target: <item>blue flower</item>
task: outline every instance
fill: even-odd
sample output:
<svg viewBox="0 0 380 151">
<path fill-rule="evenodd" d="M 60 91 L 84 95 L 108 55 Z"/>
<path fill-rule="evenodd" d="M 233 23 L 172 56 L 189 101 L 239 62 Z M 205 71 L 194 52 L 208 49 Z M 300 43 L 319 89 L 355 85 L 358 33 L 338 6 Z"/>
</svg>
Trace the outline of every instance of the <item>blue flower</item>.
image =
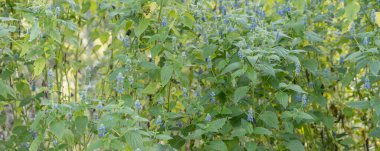
<svg viewBox="0 0 380 151">
<path fill-rule="evenodd" d="M 207 44 L 208 42 L 208 37 L 206 33 L 204 35 L 203 33 L 204 39 L 204 43 Z"/>
<path fill-rule="evenodd" d="M 160 115 L 159 115 L 157 119 L 156 120 L 156 124 L 161 126 L 162 124 L 162 119 Z"/>
<path fill-rule="evenodd" d="M 99 102 L 97 106 L 98 109 L 102 109 L 103 107 L 102 102 Z"/>
<path fill-rule="evenodd" d="M 296 68 L 295 71 L 297 76 L 298 75 L 299 75 L 301 70 L 301 66 L 300 62 L 296 62 L 296 66 L 295 64 Z"/>
<path fill-rule="evenodd" d="M 118 93 L 122 93 L 124 90 L 124 77 L 120 71 L 116 78 L 116 87 L 115 88 Z"/>
<path fill-rule="evenodd" d="M 254 113 L 252 107 L 251 107 L 248 112 L 247 120 L 250 122 L 255 123 L 256 123 L 254 116 Z"/>
<path fill-rule="evenodd" d="M 142 108 L 142 106 L 139 100 L 136 100 L 134 104 L 135 107 L 139 112 Z"/>
<path fill-rule="evenodd" d="M 350 33 L 353 34 L 356 32 L 355 28 L 355 24 L 353 22 L 350 27 Z"/>
<path fill-rule="evenodd" d="M 98 128 L 98 136 L 100 137 L 104 137 L 107 131 L 104 125 L 105 124 L 101 124 Z"/>
<path fill-rule="evenodd" d="M 238 51 L 238 55 L 240 59 L 243 59 L 244 57 L 243 53 L 240 51 Z"/>
<path fill-rule="evenodd" d="M 128 79 L 129 83 L 133 83 L 134 81 L 134 79 L 132 75 L 130 75 Z"/>
<path fill-rule="evenodd" d="M 302 99 L 303 105 L 306 105 L 307 103 L 307 98 L 306 94 L 303 94 Z"/>
<path fill-rule="evenodd" d="M 212 119 L 211 115 L 209 114 L 207 114 L 205 120 L 208 122 L 210 122 Z"/>
<path fill-rule="evenodd" d="M 370 38 L 369 37 L 365 37 L 363 40 L 363 45 L 367 46 L 370 42 Z"/>
<path fill-rule="evenodd" d="M 124 37 L 123 41 L 123 45 L 126 47 L 130 47 L 131 43 L 130 41 L 130 37 L 128 35 Z"/>
<path fill-rule="evenodd" d="M 32 136 L 33 134 L 33 139 L 36 139 L 37 138 L 37 134 L 38 133 L 34 132 L 33 132 Z"/>
<path fill-rule="evenodd" d="M 327 68 L 323 70 L 325 71 L 324 72 L 326 75 L 329 74 L 329 70 Z"/>
<path fill-rule="evenodd" d="M 302 93 L 298 92 L 296 96 L 296 101 L 300 102 L 302 98 Z"/>
<path fill-rule="evenodd" d="M 158 100 L 158 104 L 163 104 L 164 102 L 164 98 L 162 97 L 161 96 Z M 136 104 L 136 103 L 135 102 L 135 104 Z"/>
<path fill-rule="evenodd" d="M 179 128 L 182 127 L 182 123 L 183 122 L 179 121 L 178 120 L 177 125 Z"/>
<path fill-rule="evenodd" d="M 206 17 L 204 16 L 202 16 L 201 19 L 202 21 L 206 21 Z"/>
<path fill-rule="evenodd" d="M 311 86 L 311 88 L 315 86 L 314 85 L 313 82 L 309 82 L 308 84 L 310 88 Z"/>
<path fill-rule="evenodd" d="M 372 9 L 371 14 L 372 23 L 373 22 L 377 21 L 376 20 L 376 13 L 375 9 Z"/>
<path fill-rule="evenodd" d="M 183 90 L 183 93 L 184 97 L 188 98 L 186 97 L 188 97 L 188 93 L 186 88 L 181 89 Z"/>
<path fill-rule="evenodd" d="M 340 64 L 344 64 L 344 56 L 340 56 L 339 62 Z"/>
<path fill-rule="evenodd" d="M 371 88 L 370 79 L 367 77 L 365 77 L 364 80 L 364 85 L 365 89 L 370 89 Z"/>
<path fill-rule="evenodd" d="M 162 20 L 162 23 L 161 23 L 163 27 L 166 27 L 167 26 L 167 22 L 165 16 Z"/>
<path fill-rule="evenodd" d="M 57 139 L 56 141 L 55 139 L 53 142 L 54 145 L 57 145 L 58 143 Z"/>
</svg>

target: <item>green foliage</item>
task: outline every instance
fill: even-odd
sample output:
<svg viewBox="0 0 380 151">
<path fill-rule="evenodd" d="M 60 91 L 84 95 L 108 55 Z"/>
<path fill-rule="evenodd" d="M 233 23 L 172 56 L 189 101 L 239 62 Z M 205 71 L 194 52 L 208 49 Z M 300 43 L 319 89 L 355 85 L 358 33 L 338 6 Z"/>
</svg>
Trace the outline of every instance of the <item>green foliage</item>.
<svg viewBox="0 0 380 151">
<path fill-rule="evenodd" d="M 9 150 L 194 150 L 247 151 L 262 150 L 369 150 L 378 148 L 380 135 L 380 97 L 379 92 L 380 48 L 380 7 L 379 2 L 351 0 L 347 1 L 295 0 L 291 1 L 279 0 L 256 1 L 248 0 L 138 0 L 45 0 L 33 1 L 7 0 L 0 2 L 0 69 L 0 150 Z"/>
</svg>

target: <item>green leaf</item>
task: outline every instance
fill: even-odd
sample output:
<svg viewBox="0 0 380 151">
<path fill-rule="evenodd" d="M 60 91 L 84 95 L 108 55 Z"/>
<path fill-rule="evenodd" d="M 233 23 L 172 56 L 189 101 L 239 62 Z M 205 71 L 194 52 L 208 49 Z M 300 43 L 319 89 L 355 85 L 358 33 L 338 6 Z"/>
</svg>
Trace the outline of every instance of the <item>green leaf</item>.
<svg viewBox="0 0 380 151">
<path fill-rule="evenodd" d="M 142 148 L 143 146 L 143 140 L 141 135 L 135 131 L 130 131 L 126 133 L 125 138 L 126 136 L 126 141 L 131 147 L 135 149 L 138 148 Z"/>
<path fill-rule="evenodd" d="M 36 139 L 35 138 L 30 146 L 29 151 L 36 151 L 38 150 L 41 143 L 43 142 L 44 136 L 43 134 L 38 133 Z"/>
<path fill-rule="evenodd" d="M 85 134 L 87 127 L 88 123 L 88 119 L 87 116 L 79 116 L 75 118 L 75 125 L 76 133 L 81 135 L 84 134 Z"/>
<path fill-rule="evenodd" d="M 190 13 L 186 12 L 182 15 L 182 23 L 186 26 L 190 28 L 192 28 L 194 24 L 195 20 L 194 18 Z"/>
<path fill-rule="evenodd" d="M 288 85 L 284 83 L 280 83 L 280 88 L 284 88 L 290 90 L 291 90 L 302 93 L 307 93 L 298 85 L 290 84 Z"/>
<path fill-rule="evenodd" d="M 228 149 L 225 143 L 221 140 L 214 140 L 216 141 L 211 141 L 209 145 L 206 147 L 208 151 L 209 150 L 224 151 L 228 151 Z"/>
<path fill-rule="evenodd" d="M 370 70 L 372 74 L 376 76 L 376 74 L 377 76 L 380 69 L 380 60 L 374 60 L 376 61 L 372 61 L 370 64 Z"/>
<path fill-rule="evenodd" d="M 65 142 L 71 146 L 75 144 L 74 135 L 71 130 L 67 129 L 66 128 L 63 132 L 63 138 L 65 141 Z"/>
<path fill-rule="evenodd" d="M 159 84 L 154 82 L 151 82 L 143 91 L 142 93 L 147 94 L 151 94 L 151 95 L 156 93 L 156 92 L 159 88 Z"/>
<path fill-rule="evenodd" d="M 165 86 L 170 80 L 173 73 L 173 67 L 170 65 L 165 65 L 161 70 L 161 82 L 162 86 Z"/>
<path fill-rule="evenodd" d="M 289 97 L 287 93 L 281 92 L 277 92 L 276 94 L 276 98 L 279 103 L 285 108 L 287 108 L 288 104 L 288 97 Z"/>
<path fill-rule="evenodd" d="M 348 106 L 352 108 L 359 109 L 367 109 L 371 107 L 370 104 L 370 102 L 368 101 L 355 101 L 353 102 L 348 102 L 347 105 Z"/>
<path fill-rule="evenodd" d="M 218 119 L 214 121 L 210 122 L 206 130 L 210 131 L 211 132 L 218 132 L 219 129 L 222 128 L 227 120 L 226 118 L 221 118 L 223 119 Z"/>
<path fill-rule="evenodd" d="M 253 133 L 255 134 L 262 135 L 272 135 L 272 132 L 269 130 L 265 128 L 261 127 L 255 127 L 257 128 L 253 129 Z"/>
<path fill-rule="evenodd" d="M 4 97 L 5 98 L 7 98 L 8 95 L 13 96 L 11 97 L 16 98 L 16 94 L 13 88 L 8 85 L 1 79 L 0 80 L 0 95 Z"/>
<path fill-rule="evenodd" d="M 308 41 L 317 42 L 323 42 L 323 39 L 319 37 L 319 35 L 311 31 L 308 31 L 305 36 L 306 36 L 306 39 L 310 40 Z"/>
<path fill-rule="evenodd" d="M 248 142 L 247 144 L 246 142 L 246 147 L 245 147 L 247 151 L 256 151 L 257 147 L 257 144 L 254 142 Z"/>
<path fill-rule="evenodd" d="M 163 140 L 168 140 L 172 139 L 172 137 L 168 135 L 161 134 L 154 136 L 158 139 Z"/>
<path fill-rule="evenodd" d="M 62 139 L 64 130 L 65 128 L 65 122 L 63 121 L 59 121 L 54 123 L 50 126 L 50 128 L 51 130 L 54 135 L 60 139 Z"/>
<path fill-rule="evenodd" d="M 31 30 L 29 40 L 30 42 L 34 40 L 36 38 L 38 37 L 36 36 L 39 36 L 41 32 L 39 26 L 39 22 L 36 20 L 35 20 Z"/>
<path fill-rule="evenodd" d="M 369 136 L 373 137 L 380 138 L 380 128 L 378 127 L 373 128 L 370 132 L 369 135 Z"/>
<path fill-rule="evenodd" d="M 49 35 L 52 39 L 59 43 L 61 43 L 61 38 L 62 40 L 61 34 L 58 29 L 52 29 L 54 30 L 50 30 Z"/>
<path fill-rule="evenodd" d="M 103 143 L 102 140 L 98 140 L 100 139 L 92 141 L 91 141 L 88 146 L 86 150 L 88 151 L 92 151 L 101 147 L 102 145 L 103 147 Z"/>
<path fill-rule="evenodd" d="M 186 140 L 179 136 L 174 136 L 174 138 L 170 140 L 169 139 L 169 144 L 174 148 L 178 149 L 179 150 L 186 142 Z"/>
<path fill-rule="evenodd" d="M 145 19 L 141 19 L 143 20 L 140 20 L 139 25 L 138 25 L 136 29 L 135 27 L 135 35 L 138 37 L 146 30 L 149 25 L 149 21 Z"/>
<path fill-rule="evenodd" d="M 230 64 L 225 68 L 224 68 L 221 74 L 222 75 L 223 75 L 228 72 L 231 72 L 237 69 L 241 68 L 241 63 L 239 62 L 235 62 Z"/>
<path fill-rule="evenodd" d="M 234 95 L 234 102 L 236 103 L 246 95 L 250 88 L 249 86 L 242 86 L 244 87 L 240 87 L 235 90 Z"/>
<path fill-rule="evenodd" d="M 275 113 L 271 111 L 266 111 L 262 113 L 259 118 L 268 126 L 273 128 L 278 129 L 279 127 L 279 122 Z"/>
<path fill-rule="evenodd" d="M 300 141 L 296 140 L 293 140 L 289 141 L 287 144 L 286 142 L 286 146 L 289 150 L 294 151 L 305 151 L 304 147 Z"/>
<path fill-rule="evenodd" d="M 350 1 L 352 2 L 348 3 L 349 4 L 345 6 L 345 16 L 348 21 L 349 22 L 353 21 L 357 16 L 357 14 L 360 10 L 360 4 L 356 1 Z"/>
<path fill-rule="evenodd" d="M 253 84 L 257 83 L 257 73 L 253 70 L 248 70 L 246 73 L 246 76 L 253 82 L 251 83 L 255 83 Z"/>
<path fill-rule="evenodd" d="M 34 74 L 35 76 L 39 76 L 42 72 L 45 67 L 46 60 L 44 59 L 46 58 L 40 58 L 34 61 Z"/>
</svg>

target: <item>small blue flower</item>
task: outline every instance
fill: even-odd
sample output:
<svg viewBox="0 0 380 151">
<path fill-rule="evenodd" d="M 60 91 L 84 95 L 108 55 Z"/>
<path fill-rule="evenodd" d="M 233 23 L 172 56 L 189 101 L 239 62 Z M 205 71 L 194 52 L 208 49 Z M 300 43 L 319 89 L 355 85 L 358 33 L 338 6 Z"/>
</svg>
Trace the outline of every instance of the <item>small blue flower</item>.
<svg viewBox="0 0 380 151">
<path fill-rule="evenodd" d="M 370 89 L 371 88 L 370 79 L 367 77 L 365 77 L 364 80 L 364 85 L 365 89 Z"/>
<path fill-rule="evenodd" d="M 54 73 L 52 69 L 49 69 L 47 75 L 50 79 L 51 78 L 54 76 Z"/>
<path fill-rule="evenodd" d="M 33 139 L 36 139 L 37 137 L 37 133 L 35 132 L 33 132 Z"/>
<path fill-rule="evenodd" d="M 355 28 L 355 24 L 353 22 L 350 27 L 350 33 L 353 34 L 356 32 Z"/>
<path fill-rule="evenodd" d="M 98 136 L 100 137 L 104 137 L 106 132 L 107 132 L 105 127 L 104 124 L 101 124 L 98 128 Z"/>
<path fill-rule="evenodd" d="M 307 103 L 307 98 L 306 94 L 303 94 L 302 99 L 303 105 L 306 105 Z"/>
<path fill-rule="evenodd" d="M 301 70 L 301 66 L 300 62 L 296 62 L 296 66 L 295 64 L 296 68 L 295 71 L 297 76 L 298 75 L 299 75 Z"/>
<path fill-rule="evenodd" d="M 166 27 L 167 25 L 166 17 L 165 16 L 162 20 L 162 23 L 161 23 L 163 27 Z"/>
<path fill-rule="evenodd" d="M 309 82 L 308 84 L 310 88 L 311 86 L 311 88 L 315 86 L 314 85 L 313 82 Z"/>
<path fill-rule="evenodd" d="M 225 19 L 224 22 L 224 24 L 228 24 L 229 23 L 229 19 Z"/>
<path fill-rule="evenodd" d="M 99 102 L 97 106 L 98 109 L 102 109 L 103 107 L 102 102 Z"/>
<path fill-rule="evenodd" d="M 242 60 L 244 58 L 244 54 L 240 51 L 238 51 L 238 57 Z"/>
<path fill-rule="evenodd" d="M 202 16 L 201 19 L 202 21 L 206 21 L 206 17 L 204 16 Z"/>
<path fill-rule="evenodd" d="M 54 145 L 57 145 L 58 143 L 57 139 L 56 141 L 55 139 L 53 142 Z"/>
<path fill-rule="evenodd" d="M 130 47 L 131 46 L 130 37 L 128 35 L 123 38 L 123 43 L 124 47 Z"/>
<path fill-rule="evenodd" d="M 205 120 L 208 122 L 210 122 L 212 119 L 211 115 L 209 114 L 207 114 Z"/>
<path fill-rule="evenodd" d="M 211 57 L 209 56 L 204 60 L 207 62 L 211 62 Z"/>
<path fill-rule="evenodd" d="M 372 22 L 375 22 L 376 20 L 376 13 L 375 9 L 372 9 L 371 14 L 371 18 Z"/>
<path fill-rule="evenodd" d="M 327 74 L 325 75 L 329 74 L 329 70 L 327 68 L 325 69 L 324 70 L 324 74 Z"/>
<path fill-rule="evenodd" d="M 129 83 L 133 83 L 134 81 L 134 79 L 132 75 L 130 75 L 128 79 L 128 80 Z"/>
<path fill-rule="evenodd" d="M 156 120 L 156 124 L 160 126 L 162 125 L 162 119 L 160 115 L 159 115 Z"/>
<path fill-rule="evenodd" d="M 143 151 L 139 148 L 137 148 L 133 151 Z"/>
<path fill-rule="evenodd" d="M 161 105 L 164 103 L 164 98 L 162 97 L 161 96 L 158 100 L 158 104 L 162 104 Z"/>
<path fill-rule="evenodd" d="M 182 122 L 181 121 L 177 121 L 177 125 L 180 129 L 182 126 Z"/>
<path fill-rule="evenodd" d="M 302 93 L 298 92 L 296 96 L 296 101 L 298 101 L 299 102 L 303 100 L 301 100 L 302 98 Z"/>
<path fill-rule="evenodd" d="M 369 37 L 365 37 L 363 40 L 363 45 L 367 46 L 370 42 L 370 38 Z"/>
<path fill-rule="evenodd" d="M 251 107 L 248 112 L 247 120 L 250 122 L 255 123 L 256 123 L 254 116 L 254 113 L 252 107 Z"/>
<path fill-rule="evenodd" d="M 186 88 L 181 89 L 183 90 L 183 93 L 184 97 L 188 98 L 186 97 L 188 97 L 188 93 Z"/>
<path fill-rule="evenodd" d="M 344 56 L 340 56 L 339 62 L 340 64 L 344 64 Z"/>
<path fill-rule="evenodd" d="M 205 39 L 203 39 L 205 44 L 209 43 L 208 42 L 208 37 L 206 33 L 202 35 L 205 37 L 203 38 Z"/>
<path fill-rule="evenodd" d="M 122 93 L 124 90 L 124 77 L 120 71 L 116 78 L 116 87 L 115 88 L 118 93 Z"/>
<path fill-rule="evenodd" d="M 142 106 L 139 100 L 136 100 L 134 104 L 135 108 L 139 111 L 143 110 L 142 109 Z"/>
</svg>

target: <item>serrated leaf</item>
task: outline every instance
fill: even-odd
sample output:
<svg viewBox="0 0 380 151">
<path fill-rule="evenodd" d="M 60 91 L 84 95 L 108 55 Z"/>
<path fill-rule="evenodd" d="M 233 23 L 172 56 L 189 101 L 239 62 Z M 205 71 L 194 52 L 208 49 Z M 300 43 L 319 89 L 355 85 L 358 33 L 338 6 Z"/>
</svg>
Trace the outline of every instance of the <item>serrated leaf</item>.
<svg viewBox="0 0 380 151">
<path fill-rule="evenodd" d="M 39 23 L 36 19 L 34 22 L 31 30 L 30 33 L 29 41 L 31 42 L 32 41 L 36 38 L 38 37 L 36 36 L 39 36 L 41 32 L 39 27 Z"/>
<path fill-rule="evenodd" d="M 53 123 L 50 127 L 50 129 L 54 135 L 55 135 L 60 139 L 62 139 L 64 130 L 65 128 L 65 122 L 63 121 L 59 121 L 55 123 Z"/>
<path fill-rule="evenodd" d="M 171 65 L 167 65 L 162 68 L 160 74 L 161 72 L 161 82 L 162 86 L 165 86 L 170 80 L 173 73 L 173 67 Z"/>
<path fill-rule="evenodd" d="M 34 74 L 35 76 L 39 76 L 42 72 L 45 67 L 46 60 L 44 58 L 40 58 L 34 61 Z"/>
<path fill-rule="evenodd" d="M 276 98 L 279 103 L 285 108 L 287 108 L 288 104 L 288 96 L 289 98 L 288 94 L 287 94 L 283 92 L 280 92 L 276 93 Z"/>
<path fill-rule="evenodd" d="M 172 139 L 172 137 L 168 135 L 161 134 L 154 136 L 158 139 L 163 140 L 168 140 Z"/>
<path fill-rule="evenodd" d="M 240 68 L 241 67 L 241 63 L 239 62 L 235 62 L 228 65 L 228 66 L 224 68 L 221 74 L 223 75 L 224 74 L 228 72 L 231 72 L 235 70 Z"/>
<path fill-rule="evenodd" d="M 227 120 L 226 118 L 221 118 L 223 119 L 218 119 L 214 121 L 210 122 L 207 128 L 208 131 L 214 132 L 218 132 L 219 129 L 222 128 Z"/>
<path fill-rule="evenodd" d="M 356 101 L 352 102 L 348 102 L 347 105 L 348 106 L 352 108 L 359 109 L 367 109 L 371 107 L 370 102 L 368 101 Z"/>
<path fill-rule="evenodd" d="M 272 132 L 269 130 L 265 128 L 261 127 L 255 127 L 257 128 L 253 129 L 253 133 L 255 134 L 262 135 L 272 135 Z"/>
<path fill-rule="evenodd" d="M 206 148 L 209 150 L 224 151 L 228 151 L 228 149 L 226 145 L 223 141 L 219 140 L 215 140 L 217 141 L 211 141 L 210 143 Z"/>
<path fill-rule="evenodd" d="M 138 148 L 142 148 L 143 146 L 143 140 L 141 135 L 135 131 L 131 131 L 127 132 L 125 136 L 126 140 L 127 143 L 134 149 Z"/>
<path fill-rule="evenodd" d="M 149 25 L 149 21 L 145 19 L 141 19 L 143 20 L 140 20 L 139 25 L 138 25 L 136 29 L 135 27 L 135 35 L 138 37 L 146 30 Z"/>
<path fill-rule="evenodd" d="M 266 111 L 262 113 L 259 118 L 268 126 L 273 128 L 278 129 L 279 127 L 279 122 L 277 118 L 277 116 L 274 112 L 270 111 Z"/>
<path fill-rule="evenodd" d="M 305 151 L 304 147 L 300 141 L 296 140 L 293 140 L 289 141 L 287 144 L 286 142 L 286 146 L 289 150 L 294 151 Z"/>
<path fill-rule="evenodd" d="M 237 88 L 234 92 L 234 102 L 236 103 L 246 95 L 250 88 L 249 86 L 245 86 Z"/>
</svg>

